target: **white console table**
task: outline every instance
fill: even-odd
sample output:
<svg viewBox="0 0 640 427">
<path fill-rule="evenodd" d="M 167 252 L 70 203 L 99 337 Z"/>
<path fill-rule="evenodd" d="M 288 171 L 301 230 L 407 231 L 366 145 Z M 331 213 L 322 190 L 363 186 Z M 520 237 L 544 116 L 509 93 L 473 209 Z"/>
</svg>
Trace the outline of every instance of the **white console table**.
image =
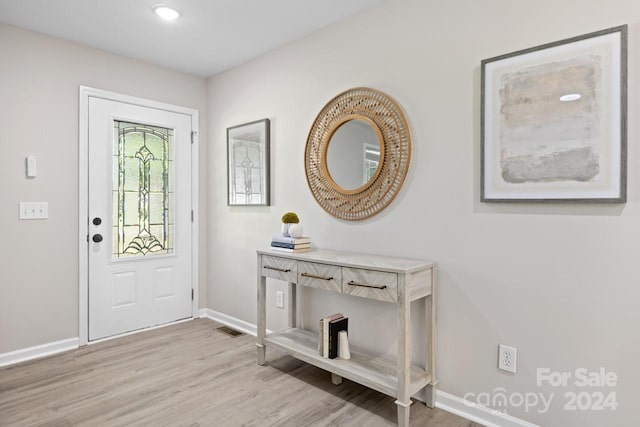
<svg viewBox="0 0 640 427">
<path fill-rule="evenodd" d="M 435 346 L 436 342 L 436 265 L 432 262 L 343 252 L 320 250 L 292 254 L 267 250 L 257 252 L 258 302 L 257 358 L 259 366 L 265 363 L 266 345 L 271 345 L 284 351 L 299 359 L 331 372 L 332 383 L 338 384 L 346 378 L 396 398 L 399 426 L 409 426 L 411 396 L 426 387 L 426 406 L 434 407 L 436 380 Z M 370 356 L 352 351 L 350 360 L 322 358 L 318 353 L 318 334 L 296 328 L 296 286 L 308 286 L 338 293 L 388 302 L 397 306 L 397 360 Z M 288 328 L 266 335 L 266 277 L 289 282 Z M 425 299 L 425 313 L 424 332 L 426 336 L 426 357 L 424 368 L 410 363 L 412 337 L 411 332 L 410 313 L 411 301 Z"/>
</svg>

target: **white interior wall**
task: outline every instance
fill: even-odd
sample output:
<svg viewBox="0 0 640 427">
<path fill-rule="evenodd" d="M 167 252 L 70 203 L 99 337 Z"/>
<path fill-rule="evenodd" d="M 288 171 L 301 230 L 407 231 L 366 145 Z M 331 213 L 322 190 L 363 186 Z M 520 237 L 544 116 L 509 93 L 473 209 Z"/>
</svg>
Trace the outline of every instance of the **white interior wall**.
<svg viewBox="0 0 640 427">
<path fill-rule="evenodd" d="M 2 150 L 0 157 L 0 223 L 2 227 L 2 242 L 0 246 L 0 354 L 78 336 L 78 98 L 81 85 L 193 108 L 200 111 L 201 170 L 206 170 L 206 84 L 205 79 L 176 72 L 35 33 L 0 24 L 0 50 L 2 61 L 0 72 L 0 146 Z M 18 205 L 19 201 L 45 201 L 49 203 L 49 220 L 18 221 Z M 206 241 L 201 239 L 200 283 L 202 303 L 206 303 Z M 37 156 L 38 176 L 34 179 L 25 178 L 25 158 L 28 154 Z M 205 218 L 206 201 L 205 178 L 203 172 L 200 186 L 201 218 Z M 200 224 L 200 231 L 205 234 L 206 220 Z"/>
<path fill-rule="evenodd" d="M 293 209 L 317 247 L 430 259 L 439 263 L 438 365 L 441 389 L 458 396 L 504 388 L 509 392 L 554 394 L 550 409 L 545 413 L 513 406 L 506 409 L 511 415 L 544 425 L 581 426 L 634 425 L 635 380 L 640 379 L 635 359 L 640 350 L 634 327 L 639 324 L 640 272 L 634 265 L 640 250 L 640 205 L 636 114 L 638 110 L 638 41 L 640 37 L 640 2 L 612 0 L 514 2 L 509 0 L 455 1 L 394 0 L 208 80 L 209 166 L 208 307 L 251 323 L 256 321 L 255 249 L 267 247 L 272 236 L 278 232 L 280 214 Z M 482 59 L 626 23 L 629 23 L 629 96 L 628 203 L 615 205 L 581 204 L 486 204 L 479 201 L 479 133 L 480 63 Z M 359 223 L 333 219 L 317 205 L 306 185 L 303 159 L 306 136 L 313 121 L 323 105 L 339 92 L 355 86 L 368 86 L 387 92 L 404 108 L 410 125 L 414 149 L 410 172 L 397 199 L 381 214 Z M 272 119 L 272 207 L 227 207 L 226 203 L 225 128 L 265 117 Z M 394 353 L 395 316 L 392 308 L 384 304 L 304 289 L 300 298 L 306 326 L 313 329 L 321 316 L 341 310 L 350 317 L 350 339 L 374 352 Z M 617 411 L 564 411 L 565 391 L 581 392 L 584 388 L 536 386 L 536 368 L 570 372 L 581 367 L 597 370 L 600 366 L 619 375 L 617 388 L 596 390 L 617 392 Z M 518 374 L 512 375 L 497 371 L 497 346 L 501 342 L 518 348 Z M 285 310 L 275 309 L 275 290 L 287 290 L 282 283 L 268 282 L 268 328 L 281 328 L 286 322 Z"/>
</svg>

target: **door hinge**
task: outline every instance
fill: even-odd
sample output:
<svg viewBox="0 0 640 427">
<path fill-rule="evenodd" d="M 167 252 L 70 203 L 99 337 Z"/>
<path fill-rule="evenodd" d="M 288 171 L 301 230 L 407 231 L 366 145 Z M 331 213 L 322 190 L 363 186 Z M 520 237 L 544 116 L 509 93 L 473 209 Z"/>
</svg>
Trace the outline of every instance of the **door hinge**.
<svg viewBox="0 0 640 427">
<path fill-rule="evenodd" d="M 191 292 L 191 298 L 193 302 L 194 299 L 194 290 L 192 287 Z"/>
<path fill-rule="evenodd" d="M 197 134 L 197 132 L 193 131 L 191 133 L 191 143 L 193 144 L 195 140 L 195 138 Z"/>
<path fill-rule="evenodd" d="M 191 221 L 194 222 L 194 212 L 195 211 L 191 210 Z"/>
</svg>

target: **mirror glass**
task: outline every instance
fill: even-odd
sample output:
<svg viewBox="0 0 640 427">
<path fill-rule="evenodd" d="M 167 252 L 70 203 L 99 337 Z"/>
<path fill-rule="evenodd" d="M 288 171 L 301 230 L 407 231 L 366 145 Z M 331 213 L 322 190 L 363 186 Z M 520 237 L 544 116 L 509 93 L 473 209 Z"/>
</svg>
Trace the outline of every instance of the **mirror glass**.
<svg viewBox="0 0 640 427">
<path fill-rule="evenodd" d="M 360 119 L 352 119 L 340 125 L 332 135 L 327 148 L 327 168 L 331 177 L 336 184 L 346 190 L 353 190 L 361 187 L 366 184 L 374 177 L 380 161 L 381 143 L 379 136 L 367 121 Z"/>
</svg>

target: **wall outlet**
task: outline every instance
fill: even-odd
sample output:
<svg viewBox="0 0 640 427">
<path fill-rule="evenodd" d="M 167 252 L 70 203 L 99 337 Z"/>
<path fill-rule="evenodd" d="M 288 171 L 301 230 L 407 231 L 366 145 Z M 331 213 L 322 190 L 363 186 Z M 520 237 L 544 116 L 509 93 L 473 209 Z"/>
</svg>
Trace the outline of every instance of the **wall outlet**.
<svg viewBox="0 0 640 427">
<path fill-rule="evenodd" d="M 279 308 L 283 309 L 284 307 L 284 292 L 282 291 L 277 291 L 276 294 L 276 307 Z"/>
<path fill-rule="evenodd" d="M 498 368 L 507 372 L 516 373 L 517 359 L 517 348 L 500 344 L 499 347 Z"/>
</svg>

